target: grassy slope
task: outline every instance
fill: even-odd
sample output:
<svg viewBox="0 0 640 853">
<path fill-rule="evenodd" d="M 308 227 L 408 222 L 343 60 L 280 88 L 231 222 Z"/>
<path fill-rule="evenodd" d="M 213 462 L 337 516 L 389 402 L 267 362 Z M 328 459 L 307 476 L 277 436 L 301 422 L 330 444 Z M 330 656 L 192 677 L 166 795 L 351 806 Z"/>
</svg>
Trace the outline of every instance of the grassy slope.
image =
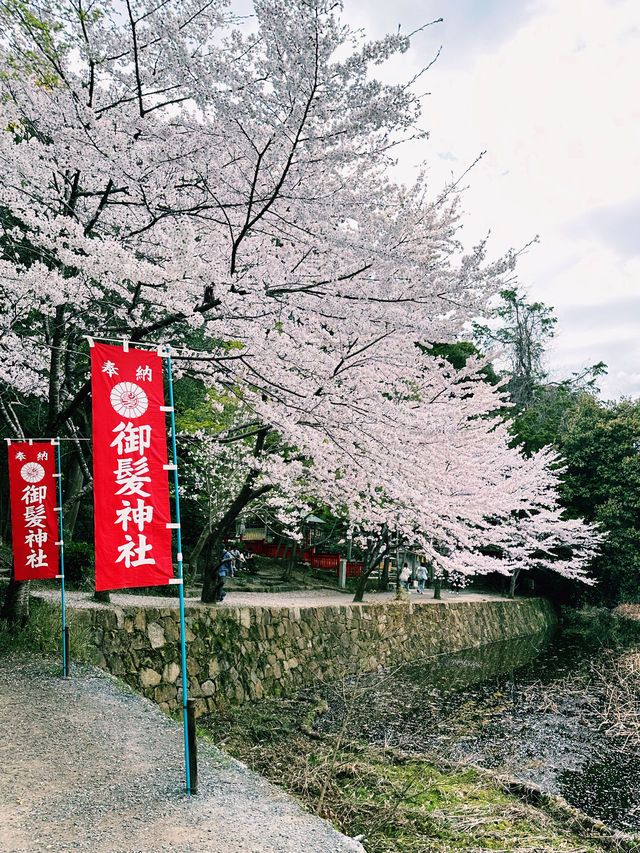
<svg viewBox="0 0 640 853">
<path fill-rule="evenodd" d="M 551 802 L 539 808 L 515 796 L 487 774 L 472 767 L 445 768 L 434 759 L 376 748 L 363 743 L 344 743 L 335 738 L 319 737 L 309 727 L 321 704 L 315 701 L 267 700 L 249 707 L 234 708 L 199 719 L 199 733 L 298 797 L 309 810 L 322 814 L 349 836 L 363 835 L 368 853 L 420 853 L 428 851 L 511 851 L 517 853 L 540 851 L 599 851 L 623 848 L 606 836 L 601 825 L 585 823 Z"/>
</svg>

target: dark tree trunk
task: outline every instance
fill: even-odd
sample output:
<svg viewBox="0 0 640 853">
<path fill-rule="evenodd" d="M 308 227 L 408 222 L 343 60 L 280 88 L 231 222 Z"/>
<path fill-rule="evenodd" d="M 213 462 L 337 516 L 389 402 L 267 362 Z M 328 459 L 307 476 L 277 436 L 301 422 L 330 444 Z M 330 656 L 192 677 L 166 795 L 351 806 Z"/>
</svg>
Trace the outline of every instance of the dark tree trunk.
<svg viewBox="0 0 640 853">
<path fill-rule="evenodd" d="M 14 571 L 12 567 L 10 582 L 6 592 L 0 618 L 6 620 L 9 625 L 14 628 L 18 628 L 22 627 L 27 623 L 29 616 L 29 599 L 30 581 L 16 581 L 14 575 Z"/>
<path fill-rule="evenodd" d="M 49 372 L 49 406 L 46 430 L 48 435 L 55 436 L 58 425 L 58 418 L 60 411 L 60 397 L 63 379 L 63 357 L 65 330 L 65 316 L 66 304 L 61 304 L 56 307 L 56 312 L 53 321 L 53 330 Z"/>
<path fill-rule="evenodd" d="M 100 591 L 94 591 L 93 599 L 102 603 L 107 603 L 107 604 L 111 602 L 110 595 L 110 590 L 102 590 Z"/>
<path fill-rule="evenodd" d="M 510 583 L 508 597 L 511 599 L 515 598 L 515 591 L 517 579 L 521 569 L 517 569 L 512 572 L 510 579 Z"/>
<path fill-rule="evenodd" d="M 84 476 L 79 462 L 74 458 L 69 466 L 68 477 L 68 486 L 66 489 L 66 495 L 65 502 L 70 502 L 72 499 L 77 497 L 83 488 Z M 69 509 L 65 512 L 63 516 L 65 531 L 72 540 L 81 502 L 79 498 L 73 500 Z"/>
<path fill-rule="evenodd" d="M 433 598 L 437 600 L 441 600 L 441 594 L 442 578 L 439 576 L 434 576 L 433 582 L 434 592 Z"/>
<path fill-rule="evenodd" d="M 370 572 L 363 572 L 358 579 L 354 595 L 353 602 L 356 603 L 362 602 L 367 582 Z"/>
<path fill-rule="evenodd" d="M 205 558 L 203 562 L 203 584 L 201 598 L 202 603 L 212 603 L 216 601 L 216 590 L 218 582 L 218 572 L 219 558 L 223 544 L 225 538 L 233 528 L 236 518 L 251 499 L 251 489 L 243 485 L 239 494 L 227 510 L 221 520 L 213 527 L 201 552 L 205 554 Z M 198 565 L 203 561 L 199 560 Z"/>
<path fill-rule="evenodd" d="M 210 536 L 208 542 L 209 546 L 205 554 L 203 573 L 203 584 L 201 596 L 202 603 L 215 603 L 217 599 L 219 558 L 221 553 L 223 542 L 223 536 L 217 532 L 219 528 L 214 528 L 214 532 Z"/>
<path fill-rule="evenodd" d="M 249 472 L 241 489 L 220 520 L 210 531 L 209 536 L 202 545 L 200 553 L 206 548 L 207 557 L 204 566 L 201 599 L 202 603 L 212 603 L 216 601 L 216 590 L 218 583 L 218 575 L 217 571 L 221 548 L 224 540 L 234 527 L 237 517 L 252 501 L 271 490 L 272 486 L 268 485 L 254 489 L 253 485 L 258 472 L 254 470 Z M 253 453 L 255 458 L 259 458 L 263 451 L 268 429 L 264 428 L 258 432 Z"/>
<path fill-rule="evenodd" d="M 197 580 L 201 567 L 201 558 L 205 552 L 212 534 L 211 519 L 209 522 L 202 530 L 196 544 L 191 552 L 189 556 L 190 573 L 192 582 Z"/>
<path fill-rule="evenodd" d="M 388 586 L 389 578 L 389 559 L 385 558 L 383 562 L 383 567 L 378 583 L 378 591 L 386 591 Z"/>
<path fill-rule="evenodd" d="M 283 548 L 282 558 L 284 559 L 286 556 L 286 541 L 283 537 L 276 533 L 276 546 L 275 557 L 276 559 L 280 557 L 280 547 L 282 544 Z"/>
<path fill-rule="evenodd" d="M 224 540 L 234 528 L 236 519 L 249 503 L 273 488 L 269 485 L 254 489 L 250 486 L 250 482 L 245 482 L 237 496 L 218 523 L 212 529 L 207 545 L 207 558 L 204 565 L 203 578 L 203 587 L 201 597 L 202 603 L 212 603 L 215 599 L 214 593 L 217 583 L 217 574 L 218 560 Z M 250 473 L 247 480 L 254 479 Z"/>
<path fill-rule="evenodd" d="M 353 602 L 358 603 L 362 602 L 368 579 L 378 562 L 376 551 L 372 556 L 370 549 L 367 552 L 366 561 L 363 567 L 363 573 L 358 579 L 354 595 Z"/>
<path fill-rule="evenodd" d="M 362 575 L 358 579 L 354 595 L 353 602 L 358 603 L 362 602 L 368 579 L 380 561 L 386 550 L 385 540 L 381 539 L 376 542 L 374 547 L 373 541 L 369 538 Z"/>
<path fill-rule="evenodd" d="M 283 580 L 287 581 L 291 579 L 294 570 L 296 558 L 297 550 L 297 542 L 294 541 L 292 545 L 291 552 L 289 559 L 286 566 L 285 571 L 283 575 Z"/>
<path fill-rule="evenodd" d="M 27 623 L 29 616 L 29 599 L 30 581 L 15 581 L 14 567 L 12 563 L 9 584 L 6 591 L 2 609 L 0 613 L 0 619 L 6 620 L 10 627 L 16 629 L 22 627 Z M 24 432 L 9 403 L 7 408 L 0 399 L 0 409 L 5 421 L 16 437 L 24 440 Z M 7 489 L 7 522 L 9 522 L 10 512 L 10 498 Z"/>
<path fill-rule="evenodd" d="M 0 467 L 1 475 L 2 487 L 0 487 L 0 543 L 8 540 L 10 533 L 10 509 L 8 479 L 8 468 L 3 459 Z"/>
</svg>

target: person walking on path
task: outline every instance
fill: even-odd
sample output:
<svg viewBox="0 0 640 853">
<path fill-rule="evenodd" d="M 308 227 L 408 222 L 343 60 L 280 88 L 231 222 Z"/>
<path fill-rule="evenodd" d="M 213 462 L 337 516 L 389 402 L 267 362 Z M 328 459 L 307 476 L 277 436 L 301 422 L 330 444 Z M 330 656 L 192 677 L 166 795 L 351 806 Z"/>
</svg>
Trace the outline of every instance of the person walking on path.
<svg viewBox="0 0 640 853">
<path fill-rule="evenodd" d="M 426 568 L 423 564 L 417 569 L 418 593 L 420 594 L 424 594 L 425 583 L 426 583 L 428 577 L 428 573 Z"/>
<path fill-rule="evenodd" d="M 400 580 L 404 585 L 407 592 L 409 592 L 409 587 L 411 576 L 411 571 L 407 563 L 405 562 L 402 569 L 400 576 Z"/>
<path fill-rule="evenodd" d="M 215 593 L 215 598 L 217 602 L 222 602 L 226 594 L 224 590 L 224 583 L 227 575 L 233 572 L 233 556 L 227 549 L 223 547 L 218 568 L 218 575 Z"/>
<path fill-rule="evenodd" d="M 237 573 L 244 570 L 245 558 L 241 551 L 237 547 L 231 551 L 231 553 L 234 559 L 234 572 Z"/>
</svg>

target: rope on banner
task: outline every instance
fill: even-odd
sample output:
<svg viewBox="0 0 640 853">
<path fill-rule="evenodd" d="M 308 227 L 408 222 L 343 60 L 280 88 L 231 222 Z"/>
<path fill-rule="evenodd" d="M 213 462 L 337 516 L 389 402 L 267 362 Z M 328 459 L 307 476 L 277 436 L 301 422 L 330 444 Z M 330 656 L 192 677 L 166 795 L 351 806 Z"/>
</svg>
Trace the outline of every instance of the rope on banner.
<svg viewBox="0 0 640 853">
<path fill-rule="evenodd" d="M 186 789 L 188 794 L 197 794 L 197 764 L 195 730 L 195 725 L 189 723 L 189 717 L 194 715 L 193 702 L 189 703 L 187 692 L 187 669 L 185 635 L 184 593 L 182 554 L 180 509 L 177 463 L 176 431 L 172 371 L 170 349 L 168 345 L 166 349 L 171 425 L 172 465 L 175 495 L 176 523 L 168 523 L 167 527 L 176 530 L 177 540 L 178 578 L 173 580 L 178 583 L 180 609 L 182 681 L 183 717 L 185 755 Z"/>
<path fill-rule="evenodd" d="M 83 336 L 87 341 L 90 348 L 94 346 L 96 341 L 101 341 L 120 345 L 126 353 L 131 345 L 137 348 L 147 348 L 156 351 L 161 358 L 169 358 L 170 345 L 151 341 L 142 340 L 138 341 L 127 338 L 116 338 L 85 334 Z M 223 362 L 251 358 L 252 356 L 246 353 L 232 355 L 226 354 L 217 356 L 208 350 L 198 350 L 184 344 L 181 349 L 193 354 L 186 355 L 175 353 L 171 357 L 175 360 L 198 361 L 210 361 Z M 85 355 L 83 352 L 78 354 Z"/>
<path fill-rule="evenodd" d="M 92 438 L 60 437 L 55 438 L 45 437 L 39 437 L 32 440 L 34 442 L 49 442 L 55 446 L 61 441 L 87 441 L 91 442 Z M 4 439 L 10 447 L 12 441 L 20 442 L 24 440 L 20 438 L 6 438 Z"/>
<path fill-rule="evenodd" d="M 85 334 L 83 336 L 87 341 L 90 348 L 94 346 L 96 341 L 100 341 L 104 342 L 117 344 L 123 347 L 123 352 L 128 352 L 131 345 L 137 348 L 148 348 L 157 351 L 159 356 L 168 357 L 164 344 L 158 344 L 158 342 L 144 341 L 135 341 L 129 338 L 124 337 L 116 338 Z"/>
</svg>

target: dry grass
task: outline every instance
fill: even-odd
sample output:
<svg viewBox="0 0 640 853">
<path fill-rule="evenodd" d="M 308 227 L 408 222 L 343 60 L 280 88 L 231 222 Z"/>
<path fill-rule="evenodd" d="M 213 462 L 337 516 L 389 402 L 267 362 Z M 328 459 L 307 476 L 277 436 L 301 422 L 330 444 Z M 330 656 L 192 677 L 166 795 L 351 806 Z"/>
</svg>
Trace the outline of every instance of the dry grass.
<svg viewBox="0 0 640 853">
<path fill-rule="evenodd" d="M 626 604 L 622 604 L 615 608 L 613 612 L 616 615 L 624 619 L 640 622 L 640 604 L 632 604 L 628 603 Z"/>
<path fill-rule="evenodd" d="M 640 651 L 630 651 L 622 654 L 612 655 L 607 661 L 594 669 L 594 675 L 603 697 L 601 729 L 612 739 L 612 747 L 627 752 L 633 751 L 640 759 Z"/>
<path fill-rule="evenodd" d="M 326 707 L 318 699 L 271 700 L 202 717 L 198 724 L 209 738 L 245 763 L 299 798 L 310 811 L 318 812 L 350 836 L 364 836 L 367 853 L 444 853 L 448 851 L 511 851 L 515 853 L 542 853 L 549 851 L 581 853 L 634 848 L 606 834 L 605 828 L 590 821 L 576 823 L 568 813 L 553 806 L 552 798 L 542 798 L 537 805 L 515 792 L 512 786 L 473 767 L 446 767 L 435 759 L 376 747 L 345 737 L 346 725 L 338 736 L 317 735 L 312 729 L 312 719 Z"/>
</svg>

